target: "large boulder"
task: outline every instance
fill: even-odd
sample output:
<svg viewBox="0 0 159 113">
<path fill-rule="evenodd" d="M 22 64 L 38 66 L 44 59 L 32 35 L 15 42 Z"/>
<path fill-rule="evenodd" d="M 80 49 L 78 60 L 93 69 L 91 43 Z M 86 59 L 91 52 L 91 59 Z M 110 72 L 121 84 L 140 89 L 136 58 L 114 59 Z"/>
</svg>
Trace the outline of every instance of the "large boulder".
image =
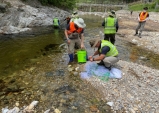
<svg viewBox="0 0 159 113">
<path fill-rule="evenodd" d="M 5 13 L 2 15 L 0 15 L 0 20 L 1 18 L 0 25 L 0 33 L 5 34 L 9 34 L 22 32 L 26 30 L 30 30 L 32 28 L 30 27 L 41 26 L 49 26 L 53 24 L 53 18 L 57 18 L 61 21 L 59 22 L 63 22 L 65 17 L 71 14 L 68 13 L 68 12 L 55 7 L 54 8 L 43 6 L 37 7 L 33 7 L 29 5 L 27 5 L 19 1 L 14 0 L 16 1 L 12 2 L 14 1 L 11 2 L 11 7 L 9 8 L 8 9 L 7 13 Z"/>
</svg>

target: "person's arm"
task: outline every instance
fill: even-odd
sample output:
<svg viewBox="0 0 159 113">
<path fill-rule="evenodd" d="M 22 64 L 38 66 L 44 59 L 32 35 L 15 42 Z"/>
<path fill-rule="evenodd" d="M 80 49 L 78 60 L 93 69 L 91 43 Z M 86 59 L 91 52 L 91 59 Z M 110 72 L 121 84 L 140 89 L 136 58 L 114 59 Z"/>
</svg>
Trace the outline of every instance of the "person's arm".
<svg viewBox="0 0 159 113">
<path fill-rule="evenodd" d="M 58 23 L 60 26 L 60 21 L 58 19 Z"/>
<path fill-rule="evenodd" d="M 67 32 L 69 29 L 69 25 L 68 25 L 65 30 L 64 33 L 66 38 L 68 42 L 69 43 L 70 43 L 70 39 L 68 37 L 68 33 Z"/>
<path fill-rule="evenodd" d="M 105 26 L 105 21 L 103 21 L 102 24 L 102 26 Z"/>
<path fill-rule="evenodd" d="M 88 57 L 89 60 L 92 61 L 93 61 L 93 56 L 95 56 L 99 54 L 99 53 L 98 49 L 97 51 L 95 51 L 93 55 Z"/>
<path fill-rule="evenodd" d="M 116 20 L 116 31 L 117 33 L 119 28 L 118 19 L 116 19 Z"/>
<path fill-rule="evenodd" d="M 149 14 L 147 14 L 147 16 L 145 20 L 149 20 Z"/>
<path fill-rule="evenodd" d="M 99 61 L 104 59 L 106 54 L 106 53 L 110 51 L 110 47 L 106 46 L 102 48 L 101 53 L 98 57 L 94 58 L 93 57 L 89 60 L 92 61 Z M 99 55 L 99 50 L 98 53 Z"/>
<path fill-rule="evenodd" d="M 81 33 L 81 48 L 84 48 L 84 33 Z"/>
<path fill-rule="evenodd" d="M 84 43 L 84 30 L 83 28 L 80 35 L 81 41 L 81 49 L 84 48 L 85 48 Z"/>
<path fill-rule="evenodd" d="M 99 54 L 99 53 L 98 49 L 97 51 L 95 51 L 93 55 L 88 57 L 89 61 L 90 60 L 92 59 L 93 61 L 92 57 L 93 59 L 93 56 L 95 56 Z"/>
<path fill-rule="evenodd" d="M 93 61 L 99 61 L 104 59 L 105 57 L 105 55 L 104 54 L 100 54 L 99 57 L 93 58 Z"/>
<path fill-rule="evenodd" d="M 67 29 L 64 30 L 66 31 L 64 31 L 66 39 L 69 40 L 67 32 Z"/>
<path fill-rule="evenodd" d="M 140 21 L 140 16 L 141 12 L 140 12 L 138 17 L 138 21 Z"/>
</svg>

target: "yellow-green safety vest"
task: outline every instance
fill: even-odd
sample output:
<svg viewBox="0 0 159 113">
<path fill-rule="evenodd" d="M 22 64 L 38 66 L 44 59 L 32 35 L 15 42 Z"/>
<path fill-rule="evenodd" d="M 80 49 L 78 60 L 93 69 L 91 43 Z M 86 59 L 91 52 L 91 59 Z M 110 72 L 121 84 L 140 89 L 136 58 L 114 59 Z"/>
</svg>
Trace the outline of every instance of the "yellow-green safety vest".
<svg viewBox="0 0 159 113">
<path fill-rule="evenodd" d="M 105 18 L 105 26 L 104 33 L 107 34 L 115 34 L 116 32 L 116 25 L 115 27 L 117 19 L 116 18 L 108 17 L 109 18 Z"/>
<path fill-rule="evenodd" d="M 116 48 L 116 46 L 115 46 L 110 42 L 106 40 L 102 40 L 101 43 L 101 48 L 99 50 L 100 54 L 101 52 L 101 51 L 104 46 L 106 46 L 110 47 L 110 51 L 106 53 L 107 58 L 109 56 L 117 56 L 118 54 L 118 50 Z"/>
<path fill-rule="evenodd" d="M 53 25 L 55 26 L 59 26 L 58 20 L 59 19 L 55 18 L 53 20 Z"/>
</svg>

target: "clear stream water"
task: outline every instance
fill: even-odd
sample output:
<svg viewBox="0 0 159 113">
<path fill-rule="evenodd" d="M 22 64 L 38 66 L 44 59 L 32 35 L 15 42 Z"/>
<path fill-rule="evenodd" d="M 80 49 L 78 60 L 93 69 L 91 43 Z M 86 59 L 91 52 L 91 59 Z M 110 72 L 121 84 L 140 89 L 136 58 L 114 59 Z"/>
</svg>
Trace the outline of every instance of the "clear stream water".
<svg viewBox="0 0 159 113">
<path fill-rule="evenodd" d="M 36 29 L 31 32 L 33 33 L 28 33 L 22 34 L 2 36 L 0 38 L 0 52 L 1 50 L 0 57 L 0 71 L 1 77 L 3 74 L 7 74 L 6 75 L 10 72 L 17 70 L 23 67 L 25 63 L 26 63 L 32 60 L 30 59 L 35 59 L 40 56 L 43 55 L 47 54 L 49 50 L 47 49 L 51 49 L 55 48 L 53 46 L 56 48 L 59 44 L 63 43 L 63 41 L 64 35 L 63 30 L 53 29 L 53 27 L 49 26 L 50 27 L 33 28 Z M 154 68 L 158 68 L 159 59 L 157 55 L 152 52 L 139 48 L 127 42 L 125 42 L 121 40 L 116 40 L 116 45 L 119 50 L 120 55 L 122 59 L 139 63 L 154 67 Z M 103 31 L 103 27 L 102 29 L 101 24 L 103 21 L 103 19 L 97 16 L 90 15 L 88 16 L 83 16 L 87 25 L 85 32 L 85 36 L 94 37 L 100 32 L 98 31 Z M 140 56 L 146 58 L 143 60 L 139 60 Z"/>
<path fill-rule="evenodd" d="M 110 107 L 106 105 L 106 103 L 101 97 L 99 92 L 87 83 L 81 80 L 79 76 L 76 76 L 71 73 L 68 73 L 65 66 L 62 66 L 64 68 L 61 70 L 61 65 L 59 62 L 62 57 L 61 49 L 58 48 L 60 44 L 64 43 L 64 34 L 62 29 L 55 29 L 51 26 L 46 27 L 34 28 L 32 32 L 22 34 L 10 35 L 6 35 L 0 36 L 0 93 L 0 98 L 1 102 L 0 105 L 0 109 L 3 107 L 8 106 L 12 109 L 15 103 L 20 103 L 19 107 L 25 106 L 29 104 L 34 100 L 38 100 L 39 102 L 38 106 L 36 107 L 36 111 L 40 113 L 48 109 L 58 108 L 63 113 L 86 113 L 96 111 L 101 111 L 101 113 L 111 113 Z M 135 62 L 155 68 L 159 69 L 159 57 L 153 53 L 149 51 L 144 50 L 121 40 L 117 39 L 116 44 L 119 51 L 119 57 L 123 60 Z M 103 19 L 97 16 L 90 15 L 88 16 L 83 16 L 87 26 L 85 30 L 85 37 L 95 37 L 99 32 L 103 30 L 101 26 Z M 145 59 L 140 59 L 141 55 L 145 57 Z"/>
<path fill-rule="evenodd" d="M 36 59 L 42 55 L 44 56 L 48 54 L 51 49 L 52 51 L 53 47 L 55 51 L 59 44 L 63 43 L 63 31 L 61 30 L 51 28 L 46 32 L 43 31 L 43 34 L 39 33 L 35 31 L 36 33 L 30 35 L 24 34 L 24 36 L 18 35 L 13 36 L 11 35 L 1 37 L 0 42 L 0 52 L 1 50 L 0 57 L 0 72 L 1 76 L 4 75 L 6 75 L 13 72 L 14 71 L 20 69 L 25 66 L 26 63 L 29 62 L 33 61 L 33 59 Z M 40 33 L 41 31 L 41 30 L 45 30 L 45 28 L 39 28 L 41 29 L 35 28 L 38 29 Z"/>
</svg>

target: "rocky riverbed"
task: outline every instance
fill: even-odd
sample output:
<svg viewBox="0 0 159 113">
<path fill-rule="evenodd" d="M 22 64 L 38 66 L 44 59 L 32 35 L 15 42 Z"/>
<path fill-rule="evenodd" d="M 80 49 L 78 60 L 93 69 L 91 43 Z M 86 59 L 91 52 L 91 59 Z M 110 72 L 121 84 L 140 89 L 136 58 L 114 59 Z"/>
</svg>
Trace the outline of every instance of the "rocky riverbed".
<svg viewBox="0 0 159 113">
<path fill-rule="evenodd" d="M 154 68 L 150 66 L 149 67 L 138 63 L 130 62 L 126 61 L 122 59 L 116 64 L 118 68 L 122 71 L 122 79 L 111 79 L 110 78 L 108 82 L 104 82 L 95 77 L 89 79 L 83 80 L 98 90 L 97 93 L 91 92 L 95 95 L 101 94 L 97 99 L 93 100 L 94 97 L 90 97 L 90 101 L 86 102 L 85 100 L 80 98 L 84 94 L 89 94 L 84 92 L 87 90 L 86 86 L 75 86 L 80 88 L 81 90 L 86 89 L 81 95 L 73 89 L 76 83 L 81 81 L 80 79 L 75 81 L 73 83 L 69 83 L 66 75 L 66 81 L 63 81 L 62 77 L 58 76 L 56 82 L 48 77 L 53 76 L 54 79 L 54 72 L 52 68 L 52 58 L 57 58 L 53 56 L 48 56 L 48 59 L 42 59 L 43 62 L 35 61 L 39 68 L 34 67 L 36 66 L 28 67 L 26 64 L 26 69 L 16 73 L 4 79 L 8 80 L 8 82 L 3 83 L 1 87 L 7 84 L 12 84 L 4 90 L 8 92 L 7 96 L 3 96 L 5 92 L 1 92 L 1 100 L 3 100 L 2 104 L 5 105 L 11 102 L 11 106 L 17 103 L 21 103 L 19 107 L 26 105 L 25 100 L 28 104 L 34 99 L 40 99 L 41 103 L 37 106 L 37 111 L 41 112 L 51 108 L 53 112 L 55 108 L 59 108 L 62 112 L 62 110 L 68 110 L 68 112 L 81 113 L 89 111 L 95 112 L 99 112 L 101 110 L 102 113 L 111 112 L 111 111 L 106 110 L 107 106 L 105 101 L 112 102 L 111 108 L 114 113 L 121 113 L 119 112 L 128 113 L 159 113 L 159 98 L 158 100 L 159 92 L 159 81 L 158 83 L 159 70 Z M 137 46 L 149 51 L 153 52 L 158 55 L 159 53 L 159 29 L 158 25 L 159 21 L 158 19 L 159 13 L 150 12 L 150 20 L 147 21 L 144 31 L 141 38 L 134 36 L 136 25 L 137 27 L 137 16 L 139 12 L 133 12 L 133 15 L 131 16 L 129 11 L 123 10 L 116 12 L 119 22 L 120 27 L 115 40 L 121 39 L 128 42 L 133 43 L 135 48 Z M 52 88 L 52 85 L 56 85 L 57 89 L 53 89 L 53 92 L 45 93 Z M 106 16 L 106 13 L 93 13 L 102 17 Z M 47 101 L 52 97 L 54 98 L 54 103 L 50 104 L 46 104 L 53 100 Z M 141 60 L 150 59 L 146 56 L 141 56 Z M 11 30 L 5 29 L 6 33 L 15 33 Z M 86 44 L 91 37 L 86 37 Z M 52 16 L 50 16 L 49 25 L 51 24 Z M 45 63 L 46 60 L 49 60 L 50 64 L 46 64 Z M 16 80 L 13 78 L 18 75 L 19 75 L 18 79 Z M 1 32 L 4 32 L 4 27 L 1 27 Z M 28 89 L 32 88 L 36 91 L 33 92 Z M 22 91 L 19 97 L 17 91 Z M 81 12 L 81 15 L 86 14 L 91 14 Z M 157 64 L 159 64 L 159 60 L 156 60 Z M 44 64 L 48 67 L 44 69 Z M 102 105 L 98 101 L 103 101 Z M 25 24 L 16 24 L 20 26 Z M 74 73 L 70 74 L 76 77 Z M 70 97 L 71 92 L 74 95 Z M 75 67 L 80 65 L 74 64 Z M 24 9 L 23 5 L 20 9 Z M 15 32 L 19 32 L 19 30 L 15 30 Z M 37 79 L 40 75 L 41 79 Z M 35 84 L 38 82 L 35 80 L 38 80 L 39 84 Z M 15 96 L 18 98 L 13 98 L 13 95 Z M 81 106 L 85 103 L 86 103 L 85 106 Z M 61 82 L 60 86 L 57 84 Z M 29 75 L 30 79 L 27 79 Z M 18 81 L 23 81 L 18 83 L 17 85 Z M 40 95 L 37 97 L 34 95 Z M 24 7 L 29 7 L 28 5 Z M 57 99 L 57 94 L 59 96 Z M 69 111 L 67 108 L 69 106 Z M 41 19 L 41 15 L 39 18 Z M 58 101 L 60 98 L 60 102 Z M 99 31 L 96 32 L 99 33 Z"/>
<path fill-rule="evenodd" d="M 120 79 L 109 79 L 109 81 L 108 82 L 104 82 L 95 77 L 90 78 L 92 79 L 87 79 L 91 84 L 103 94 L 103 98 L 107 100 L 108 102 L 112 102 L 114 104 L 110 107 L 112 108 L 114 113 L 121 113 L 119 112 L 126 113 L 158 113 L 159 111 L 159 98 L 158 100 L 159 92 L 159 85 L 158 87 L 159 81 L 158 83 L 159 70 L 152 67 L 148 67 L 139 63 L 133 63 L 133 60 L 132 62 L 124 61 L 124 59 L 119 59 L 121 60 L 117 63 L 117 67 L 122 70 L 122 78 Z M 121 10 L 116 12 L 117 16 L 119 20 L 119 25 L 120 27 L 116 37 L 116 40 L 121 39 L 131 43 L 134 44 L 134 47 L 138 46 L 140 48 L 151 51 L 156 54 L 159 55 L 159 31 L 158 27 L 159 21 L 157 17 L 159 13 L 156 13 L 150 12 L 150 17 L 146 24 L 145 29 L 142 35 L 142 39 L 137 36 L 133 36 L 135 32 L 135 28 L 137 27 L 137 17 L 139 12 L 134 12 L 132 16 L 130 16 L 129 11 L 124 11 Z M 147 57 L 143 55 L 140 59 L 141 60 L 148 59 Z M 99 13 L 95 13 L 96 15 L 103 16 L 103 14 Z M 159 61 L 154 59 L 157 63 L 157 65 L 159 65 Z M 134 60 L 136 56 L 137 60 L 139 56 L 134 55 Z M 86 13 L 89 14 L 91 13 Z"/>
</svg>

